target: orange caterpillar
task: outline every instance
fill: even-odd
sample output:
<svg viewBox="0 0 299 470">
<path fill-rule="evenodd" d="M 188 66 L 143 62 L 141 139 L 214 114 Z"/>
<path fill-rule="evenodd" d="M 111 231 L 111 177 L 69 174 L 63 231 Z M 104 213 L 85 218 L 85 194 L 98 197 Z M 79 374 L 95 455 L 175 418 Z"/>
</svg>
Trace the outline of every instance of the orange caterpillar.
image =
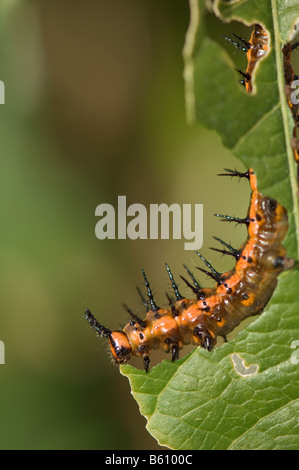
<svg viewBox="0 0 299 470">
<path fill-rule="evenodd" d="M 249 42 L 233 33 L 235 39 L 225 36 L 223 37 L 229 42 L 246 53 L 248 64 L 245 73 L 240 70 L 237 70 L 243 77 L 240 83 L 246 87 L 247 92 L 252 92 L 252 73 L 258 61 L 263 58 L 268 50 L 268 36 L 265 30 L 260 25 L 255 24 Z M 291 64 L 291 59 L 292 51 L 298 47 L 299 43 L 291 44 L 287 42 L 282 49 L 284 70 L 285 86 L 285 92 L 288 104 L 292 112 L 294 120 L 293 137 L 292 135 L 291 144 L 293 151 L 295 160 L 297 163 L 298 182 L 299 180 L 299 144 L 296 132 L 299 120 L 298 111 L 298 104 L 293 104 L 291 98 L 293 81 L 299 78 L 295 73 Z"/>
<path fill-rule="evenodd" d="M 243 219 L 217 214 L 216 215 L 226 221 L 233 221 L 247 226 L 248 232 L 247 239 L 238 250 L 217 238 L 225 249 L 216 251 L 233 256 L 237 263 L 231 271 L 218 273 L 200 253 L 196 253 L 211 271 L 198 268 L 216 281 L 215 288 L 201 288 L 190 271 L 185 267 L 193 283 L 180 276 L 195 295 L 196 299 L 187 299 L 180 292 L 168 265 L 166 266 L 175 296 L 175 302 L 167 295 L 170 308 L 161 308 L 156 305 L 150 286 L 144 271 L 142 272 L 148 296 L 149 303 L 141 296 L 148 312 L 144 320 L 141 319 L 127 308 L 132 320 L 121 330 L 112 331 L 99 323 L 87 308 L 85 316 L 91 326 L 98 334 L 108 339 L 113 359 L 116 364 L 124 364 L 133 356 L 143 357 L 145 371 L 149 369 L 151 350 L 160 348 L 165 352 L 171 354 L 173 362 L 178 358 L 183 345 L 190 344 L 212 350 L 216 343 L 218 335 L 224 337 L 245 319 L 262 311 L 270 299 L 276 286 L 279 273 L 294 266 L 294 261 L 287 258 L 282 242 L 288 230 L 288 219 L 286 210 L 274 199 L 264 196 L 258 191 L 255 172 L 251 169 L 244 173 L 229 170 L 223 175 L 236 176 L 249 179 L 252 192 L 247 216 Z"/>
<path fill-rule="evenodd" d="M 231 39 L 230 37 L 224 36 L 225 39 L 246 53 L 248 64 L 245 73 L 240 70 L 236 70 L 244 77 L 241 82 L 246 88 L 247 92 L 252 92 L 252 74 L 257 63 L 260 60 L 265 56 L 268 50 L 268 35 L 264 29 L 259 25 L 255 23 L 254 28 L 249 41 L 246 40 L 234 34 L 235 37 L 238 41 Z"/>
</svg>

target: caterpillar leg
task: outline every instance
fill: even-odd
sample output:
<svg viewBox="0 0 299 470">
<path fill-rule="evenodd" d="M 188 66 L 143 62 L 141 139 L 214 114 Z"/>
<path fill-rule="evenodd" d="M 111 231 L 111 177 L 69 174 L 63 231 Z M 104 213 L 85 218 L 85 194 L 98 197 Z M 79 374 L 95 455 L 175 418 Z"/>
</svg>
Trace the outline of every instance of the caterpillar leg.
<svg viewBox="0 0 299 470">
<path fill-rule="evenodd" d="M 172 362 L 173 362 L 179 359 L 179 347 L 177 343 L 175 344 L 173 344 L 171 348 L 172 356 Z"/>
<path fill-rule="evenodd" d="M 163 348 L 165 352 L 170 352 L 172 357 L 172 362 L 173 362 L 179 359 L 179 350 L 182 349 L 182 342 L 180 345 L 178 342 L 171 338 L 167 338 L 165 341 L 166 348 Z"/>
<path fill-rule="evenodd" d="M 149 371 L 150 359 L 148 355 L 144 355 L 143 357 L 143 361 L 144 369 L 146 373 Z"/>
<path fill-rule="evenodd" d="M 201 346 L 209 351 L 211 351 L 215 345 L 216 341 L 215 340 L 215 335 L 204 327 L 202 326 L 198 326 L 194 328 L 193 333 L 194 343 Z"/>
</svg>

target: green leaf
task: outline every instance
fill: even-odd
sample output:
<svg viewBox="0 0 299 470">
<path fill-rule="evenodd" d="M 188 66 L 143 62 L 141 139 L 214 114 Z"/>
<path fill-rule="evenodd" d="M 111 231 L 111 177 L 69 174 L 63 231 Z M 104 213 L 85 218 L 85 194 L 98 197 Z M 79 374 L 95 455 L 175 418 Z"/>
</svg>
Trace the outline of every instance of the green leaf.
<svg viewBox="0 0 299 470">
<path fill-rule="evenodd" d="M 121 366 L 121 372 L 129 378 L 133 395 L 147 421 L 147 428 L 160 444 L 175 449 L 299 449 L 299 366 L 294 349 L 299 339 L 299 315 L 298 300 L 299 270 L 294 269 L 281 275 L 277 289 L 263 314 L 238 333 L 233 340 L 210 352 L 198 348 L 181 360 L 175 363 L 165 360 L 147 374 L 131 366 Z M 273 197 L 288 209 L 290 228 L 285 240 L 288 256 L 298 259 L 299 218 L 295 161 L 290 143 L 294 122 L 285 97 L 283 67 L 281 49 L 284 42 L 288 41 L 295 21 L 299 15 L 299 0 L 287 2 L 280 0 L 244 0 L 229 2 L 214 1 L 215 12 L 224 21 L 238 20 L 248 25 L 258 22 L 270 33 L 271 50 L 255 70 L 254 79 L 254 92 L 249 95 L 239 85 L 231 58 L 225 50 L 208 35 L 207 19 L 208 13 L 203 0 L 190 0 L 191 20 L 184 50 L 187 116 L 191 122 L 199 121 L 218 132 L 225 146 L 248 167 L 253 167 L 257 173 L 259 188 L 263 193 Z"/>
</svg>

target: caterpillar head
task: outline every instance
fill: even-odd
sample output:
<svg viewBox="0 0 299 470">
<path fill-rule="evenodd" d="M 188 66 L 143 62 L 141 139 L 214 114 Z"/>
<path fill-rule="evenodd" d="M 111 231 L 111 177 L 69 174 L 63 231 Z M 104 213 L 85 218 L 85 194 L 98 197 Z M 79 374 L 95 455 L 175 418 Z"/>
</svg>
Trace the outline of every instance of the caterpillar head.
<svg viewBox="0 0 299 470">
<path fill-rule="evenodd" d="M 85 317 L 88 321 L 91 327 L 96 331 L 99 336 L 102 336 L 108 339 L 112 355 L 113 361 L 117 364 L 124 364 L 130 359 L 131 351 L 132 350 L 127 335 L 122 331 L 112 331 L 100 324 L 95 318 L 88 308 L 85 312 Z"/>
<path fill-rule="evenodd" d="M 270 231 L 278 241 L 282 241 L 286 234 L 289 226 L 288 221 L 287 210 L 276 201 L 269 197 L 264 197 L 261 204 L 264 211 L 264 216 L 265 220 L 264 223 L 265 229 Z"/>
<path fill-rule="evenodd" d="M 257 193 L 251 205 L 249 217 L 250 222 L 249 227 L 249 234 L 255 236 L 260 234 L 260 241 L 267 244 L 270 239 L 272 244 L 275 242 L 279 243 L 283 240 L 288 230 L 289 225 L 288 222 L 287 210 L 275 200 L 270 197 L 266 197 L 259 193 Z"/>
<path fill-rule="evenodd" d="M 112 331 L 109 337 L 109 343 L 113 360 L 117 364 L 125 364 L 130 359 L 131 351 L 132 350 L 126 334 L 122 331 Z"/>
</svg>

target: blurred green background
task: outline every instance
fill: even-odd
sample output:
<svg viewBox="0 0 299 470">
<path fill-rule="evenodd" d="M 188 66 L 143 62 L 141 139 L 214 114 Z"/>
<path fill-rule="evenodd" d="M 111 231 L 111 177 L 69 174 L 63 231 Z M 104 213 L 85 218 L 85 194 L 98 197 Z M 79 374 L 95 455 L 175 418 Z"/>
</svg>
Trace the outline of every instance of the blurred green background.
<svg viewBox="0 0 299 470">
<path fill-rule="evenodd" d="M 141 268 L 145 268 L 159 304 L 166 305 L 165 291 L 170 289 L 164 264 L 168 262 L 177 279 L 184 263 L 194 270 L 199 261 L 192 252 L 184 250 L 184 240 L 98 240 L 95 236 L 95 207 L 101 203 L 116 204 L 118 195 L 126 195 L 128 203 L 193 203 L 204 203 L 204 244 L 201 251 L 220 271 L 230 269 L 234 262 L 208 249 L 217 244 L 211 236 L 216 235 L 237 246 L 245 239 L 246 230 L 213 218 L 215 212 L 245 216 L 249 199 L 249 189 L 246 183 L 215 176 L 225 167 L 244 169 L 224 147 L 216 134 L 201 127 L 187 125 L 184 95 L 182 50 L 189 21 L 189 4 L 182 0 L 127 0 L 43 1 L 1 0 L 0 79 L 5 82 L 6 104 L 0 106 L 1 196 L 1 297 L 0 338 L 5 344 L 6 364 L 0 366 L 0 449 L 158 449 L 158 445 L 145 429 L 146 423 L 131 395 L 128 382 L 110 361 L 104 340 L 99 340 L 82 317 L 86 305 L 104 325 L 116 329 L 127 322 L 128 316 L 120 304 L 125 301 L 137 314 L 144 315 L 135 285 L 142 287 Z M 245 56 L 225 43 L 221 35 L 243 30 L 211 20 L 211 33 L 222 43 L 238 66 L 245 68 Z M 200 273 L 198 277 L 205 286 L 213 284 Z"/>
</svg>

